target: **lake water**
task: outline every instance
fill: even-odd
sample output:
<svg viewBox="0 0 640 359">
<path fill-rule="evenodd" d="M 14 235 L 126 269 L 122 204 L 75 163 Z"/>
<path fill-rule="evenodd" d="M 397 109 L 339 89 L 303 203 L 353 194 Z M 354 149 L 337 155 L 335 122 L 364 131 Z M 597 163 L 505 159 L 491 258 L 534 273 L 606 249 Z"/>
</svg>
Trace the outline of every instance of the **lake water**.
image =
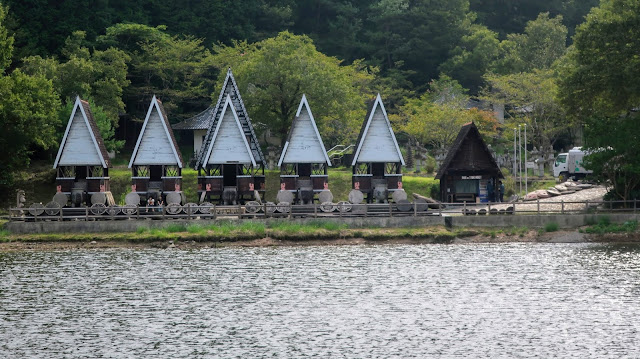
<svg viewBox="0 0 640 359">
<path fill-rule="evenodd" d="M 584 244 L 504 244 L 496 245 L 402 245 L 209 249 L 191 250 L 85 250 L 0 253 L 0 358 L 259 358 L 266 357 L 293 358 L 308 357 L 331 358 L 470 358 L 523 358 L 527 357 L 600 358 L 640 357 L 640 247 Z"/>
</svg>

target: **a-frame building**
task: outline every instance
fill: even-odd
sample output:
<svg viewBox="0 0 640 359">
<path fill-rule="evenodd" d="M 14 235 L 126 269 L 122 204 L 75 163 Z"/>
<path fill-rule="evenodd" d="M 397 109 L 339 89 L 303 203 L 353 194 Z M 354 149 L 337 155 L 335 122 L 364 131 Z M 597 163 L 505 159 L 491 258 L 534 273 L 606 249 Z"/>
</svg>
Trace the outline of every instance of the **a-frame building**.
<svg viewBox="0 0 640 359">
<path fill-rule="evenodd" d="M 353 188 L 357 189 L 366 194 L 368 203 L 374 200 L 382 201 L 386 199 L 391 191 L 402 190 L 402 167 L 405 163 L 379 93 L 374 101 L 370 104 L 369 109 L 364 121 L 357 141 L 352 163 L 352 180 Z"/>
<path fill-rule="evenodd" d="M 82 100 L 77 96 L 62 140 L 53 167 L 57 170 L 56 183 L 58 191 L 70 195 L 81 194 L 82 201 L 87 201 L 90 194 L 110 191 L 108 170 L 111 166 L 107 150 L 92 113 L 88 102 Z M 79 204 L 80 200 L 74 200 L 75 196 L 71 196 L 73 204 Z"/>
<path fill-rule="evenodd" d="M 209 114 L 212 118 L 200 152 L 196 164 L 198 171 L 198 190 L 201 200 L 218 200 L 227 203 L 254 199 L 254 190 L 264 194 L 265 188 L 265 160 L 252 125 L 231 70 L 229 69 L 215 107 Z"/>
<path fill-rule="evenodd" d="M 165 195 L 169 192 L 181 192 L 181 171 L 183 167 L 183 160 L 167 116 L 161 101 L 153 96 L 128 166 L 132 171 L 132 182 L 136 191 L 142 195 Z"/>
<path fill-rule="evenodd" d="M 302 200 L 306 202 L 313 199 L 314 194 L 322 191 L 328 188 L 328 168 L 331 164 L 311 110 L 305 95 L 303 95 L 291 127 L 281 155 L 278 164 L 281 172 L 280 176 L 281 190 L 286 190 L 296 193 L 298 201 Z"/>
<path fill-rule="evenodd" d="M 496 198 L 490 198 L 491 188 L 497 188 L 500 179 L 505 178 L 493 156 L 483 140 L 476 125 L 472 122 L 463 126 L 439 169 L 435 178 L 440 180 L 441 197 L 442 201 L 451 202 L 461 202 L 465 201 L 476 202 L 477 197 L 481 202 L 494 202 Z"/>
</svg>

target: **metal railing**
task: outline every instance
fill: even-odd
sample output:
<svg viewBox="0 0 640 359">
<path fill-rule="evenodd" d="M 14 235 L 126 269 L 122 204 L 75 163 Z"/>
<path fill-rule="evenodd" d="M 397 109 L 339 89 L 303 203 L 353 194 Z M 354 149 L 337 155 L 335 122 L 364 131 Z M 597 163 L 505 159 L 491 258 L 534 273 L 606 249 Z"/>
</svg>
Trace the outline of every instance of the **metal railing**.
<svg viewBox="0 0 640 359">
<path fill-rule="evenodd" d="M 537 201 L 506 203 L 444 203 L 440 204 L 420 202 L 369 204 L 353 204 L 346 202 L 299 205 L 293 205 L 286 203 L 256 203 L 244 205 L 230 205 L 194 204 L 145 207 L 147 206 L 109 206 L 68 208 L 34 206 L 27 208 L 10 208 L 8 219 L 14 221 L 45 221 L 82 220 L 86 221 L 107 220 L 164 219 L 214 219 L 222 217 L 238 217 L 242 218 L 299 217 L 325 218 L 346 217 L 458 216 L 465 215 L 528 215 L 606 213 L 638 213 L 638 201 L 553 201 Z"/>
</svg>

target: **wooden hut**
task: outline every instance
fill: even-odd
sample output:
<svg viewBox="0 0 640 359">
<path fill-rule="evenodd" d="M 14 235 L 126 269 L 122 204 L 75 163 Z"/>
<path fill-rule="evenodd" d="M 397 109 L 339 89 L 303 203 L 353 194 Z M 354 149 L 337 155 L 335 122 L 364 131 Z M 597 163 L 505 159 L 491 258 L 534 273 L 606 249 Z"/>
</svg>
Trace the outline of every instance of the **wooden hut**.
<svg viewBox="0 0 640 359">
<path fill-rule="evenodd" d="M 200 113 L 192 117 L 178 123 L 172 125 L 173 130 L 178 130 L 186 132 L 192 131 L 193 141 L 193 157 L 192 161 L 197 161 L 203 149 L 203 143 L 207 134 L 207 130 L 211 127 L 214 116 L 215 106 L 213 105 Z"/>
<path fill-rule="evenodd" d="M 128 166 L 132 171 L 132 187 L 142 198 L 152 196 L 157 200 L 161 196 L 174 192 L 181 193 L 181 171 L 183 167 L 183 160 L 161 101 L 153 96 Z"/>
<path fill-rule="evenodd" d="M 84 203 L 88 204 L 90 196 L 96 193 L 107 193 L 102 198 L 113 205 L 113 199 L 110 194 L 109 177 L 110 159 L 97 125 L 93 116 L 88 102 L 82 100 L 77 96 L 53 167 L 57 170 L 56 183 L 58 192 L 66 194 L 74 206 L 78 206 Z"/>
<path fill-rule="evenodd" d="M 367 196 L 367 201 L 386 201 L 392 192 L 402 190 L 402 167 L 405 163 L 379 93 L 370 106 L 357 141 L 357 146 L 353 156 L 352 165 L 353 170 L 352 179 L 353 189 L 359 190 Z"/>
<path fill-rule="evenodd" d="M 281 190 L 293 192 L 296 196 L 296 202 L 302 202 L 307 203 L 313 200 L 316 194 L 328 189 L 328 168 L 331 164 L 314 118 L 305 95 L 303 95 L 291 127 L 281 155 L 279 161 Z"/>
<path fill-rule="evenodd" d="M 252 125 L 230 68 L 229 69 L 214 110 L 210 113 L 213 118 L 204 140 L 196 166 L 198 170 L 198 190 L 201 202 L 205 200 L 217 200 L 231 205 L 237 201 L 254 200 L 256 192 L 263 196 L 265 189 L 265 161 Z"/>
<path fill-rule="evenodd" d="M 435 178 L 440 180 L 441 200 L 448 202 L 492 202 L 496 199 L 489 199 L 490 188 L 497 188 L 499 180 L 504 178 L 502 173 L 494 158 L 483 140 L 475 124 L 471 122 L 463 126 L 439 169 Z"/>
</svg>

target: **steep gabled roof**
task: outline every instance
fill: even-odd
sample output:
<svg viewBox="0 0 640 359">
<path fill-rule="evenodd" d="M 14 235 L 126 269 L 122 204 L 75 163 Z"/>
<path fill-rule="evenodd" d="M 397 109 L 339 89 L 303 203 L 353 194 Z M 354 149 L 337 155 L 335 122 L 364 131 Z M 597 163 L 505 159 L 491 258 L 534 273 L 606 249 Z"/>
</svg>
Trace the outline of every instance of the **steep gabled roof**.
<svg viewBox="0 0 640 359">
<path fill-rule="evenodd" d="M 284 163 L 325 163 L 331 167 L 331 162 L 328 156 L 306 97 L 304 93 L 292 124 L 278 164 L 279 167 Z"/>
<path fill-rule="evenodd" d="M 176 164 L 179 168 L 183 168 L 183 160 L 163 106 L 161 101 L 154 95 L 151 102 L 129 164 L 129 169 L 134 165 L 171 165 Z"/>
<path fill-rule="evenodd" d="M 75 102 L 74 107 L 70 116 L 53 168 L 60 166 L 91 165 L 102 165 L 103 168 L 108 168 L 112 166 L 104 142 L 92 113 L 88 102 L 82 100 L 77 96 Z"/>
<path fill-rule="evenodd" d="M 216 122 L 216 126 L 213 132 L 212 138 L 204 153 L 202 165 L 203 167 L 210 163 L 220 164 L 231 163 L 236 163 L 251 164 L 256 167 L 256 162 L 232 102 L 231 96 L 227 94 L 221 113 L 220 119 Z"/>
<path fill-rule="evenodd" d="M 213 115 L 215 108 L 213 105 L 196 115 L 190 118 L 178 123 L 171 126 L 175 130 L 207 130 L 211 126 L 211 122 L 214 116 Z"/>
<path fill-rule="evenodd" d="M 352 166 L 359 162 L 400 162 L 403 166 L 405 163 L 393 131 L 381 98 L 379 93 L 376 98 L 371 104 L 359 135 L 356 150 L 353 157 Z"/>
<path fill-rule="evenodd" d="M 439 169 L 435 179 L 440 179 L 444 177 L 448 170 L 452 169 L 458 171 L 472 172 L 473 171 L 489 171 L 497 174 L 499 178 L 504 178 L 502 173 L 493 156 L 483 140 L 475 124 L 471 122 L 464 125 L 459 132 L 457 137 L 449 150 L 445 159 Z M 456 164 L 456 168 L 452 167 Z"/>
<path fill-rule="evenodd" d="M 227 97 L 231 98 L 231 103 L 235 113 L 239 120 L 244 134 L 247 138 L 251 153 L 255 163 L 266 165 L 262 151 L 259 144 L 245 106 L 240 95 L 237 85 L 230 68 L 229 68 L 218 99 L 213 111 L 209 112 L 205 111 L 210 119 L 210 124 L 203 144 L 203 148 L 209 148 L 214 138 L 214 134 L 217 124 L 221 117 L 222 111 Z M 202 168 L 208 158 L 205 151 L 201 151 L 196 164 L 196 168 Z"/>
</svg>

